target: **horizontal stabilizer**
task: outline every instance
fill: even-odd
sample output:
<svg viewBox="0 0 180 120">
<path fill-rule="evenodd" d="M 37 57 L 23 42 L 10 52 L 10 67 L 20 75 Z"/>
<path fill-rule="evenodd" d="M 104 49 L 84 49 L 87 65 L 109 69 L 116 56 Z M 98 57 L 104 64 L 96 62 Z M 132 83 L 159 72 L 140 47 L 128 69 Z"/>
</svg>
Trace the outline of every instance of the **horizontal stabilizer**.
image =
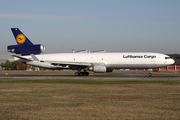
<svg viewBox="0 0 180 120">
<path fill-rule="evenodd" d="M 30 59 L 17 55 L 13 55 L 11 56 L 19 58 L 23 60 L 32 61 L 32 59 Z"/>
</svg>

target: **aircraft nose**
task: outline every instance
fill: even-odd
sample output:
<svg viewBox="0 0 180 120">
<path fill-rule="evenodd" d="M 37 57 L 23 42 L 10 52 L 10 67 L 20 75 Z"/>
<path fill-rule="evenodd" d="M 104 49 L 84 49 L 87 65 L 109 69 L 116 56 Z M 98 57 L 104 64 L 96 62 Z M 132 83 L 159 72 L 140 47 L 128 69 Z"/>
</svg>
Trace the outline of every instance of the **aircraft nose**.
<svg viewBox="0 0 180 120">
<path fill-rule="evenodd" d="M 169 59 L 168 62 L 168 64 L 172 65 L 173 64 L 176 62 L 172 59 Z"/>
<path fill-rule="evenodd" d="M 165 61 L 165 64 L 170 65 L 174 64 L 176 62 L 172 59 L 167 59 L 169 60 Z"/>
<path fill-rule="evenodd" d="M 171 60 L 171 64 L 174 64 L 175 62 L 172 58 Z"/>
</svg>

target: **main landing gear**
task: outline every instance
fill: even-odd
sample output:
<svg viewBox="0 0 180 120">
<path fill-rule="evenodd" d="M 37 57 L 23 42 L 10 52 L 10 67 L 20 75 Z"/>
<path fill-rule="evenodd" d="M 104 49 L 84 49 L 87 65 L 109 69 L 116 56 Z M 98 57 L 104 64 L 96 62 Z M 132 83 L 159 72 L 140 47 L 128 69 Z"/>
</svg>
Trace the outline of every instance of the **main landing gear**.
<svg viewBox="0 0 180 120">
<path fill-rule="evenodd" d="M 75 76 L 88 76 L 89 75 L 89 71 L 88 73 L 85 69 L 83 71 L 85 72 L 81 72 L 82 68 L 80 67 L 79 66 L 76 70 L 79 72 L 75 72 Z"/>
<path fill-rule="evenodd" d="M 75 72 L 75 76 L 88 76 L 89 74 L 89 72 Z"/>
</svg>

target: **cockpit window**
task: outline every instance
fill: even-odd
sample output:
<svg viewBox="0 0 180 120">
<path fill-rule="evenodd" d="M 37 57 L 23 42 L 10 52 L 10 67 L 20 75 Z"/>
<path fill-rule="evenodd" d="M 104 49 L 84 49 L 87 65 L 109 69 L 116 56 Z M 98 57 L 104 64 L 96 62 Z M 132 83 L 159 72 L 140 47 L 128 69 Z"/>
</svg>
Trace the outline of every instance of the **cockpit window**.
<svg viewBox="0 0 180 120">
<path fill-rule="evenodd" d="M 165 57 L 165 59 L 172 59 L 169 57 Z"/>
</svg>

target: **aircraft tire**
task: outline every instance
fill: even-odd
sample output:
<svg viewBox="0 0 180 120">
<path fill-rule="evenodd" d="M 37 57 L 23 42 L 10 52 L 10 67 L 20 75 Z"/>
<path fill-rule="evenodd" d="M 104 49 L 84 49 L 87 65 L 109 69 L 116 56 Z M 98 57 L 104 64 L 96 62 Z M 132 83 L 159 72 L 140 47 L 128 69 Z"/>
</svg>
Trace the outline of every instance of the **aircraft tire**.
<svg viewBox="0 0 180 120">
<path fill-rule="evenodd" d="M 85 76 L 89 76 L 89 72 L 85 72 Z"/>
<path fill-rule="evenodd" d="M 153 75 L 150 73 L 147 75 L 150 77 Z"/>
<path fill-rule="evenodd" d="M 75 76 L 80 76 L 80 73 L 79 72 L 75 72 Z"/>
<path fill-rule="evenodd" d="M 80 76 L 84 76 L 84 72 L 80 72 Z"/>
<path fill-rule="evenodd" d="M 89 76 L 89 72 L 75 72 L 75 76 Z"/>
</svg>

